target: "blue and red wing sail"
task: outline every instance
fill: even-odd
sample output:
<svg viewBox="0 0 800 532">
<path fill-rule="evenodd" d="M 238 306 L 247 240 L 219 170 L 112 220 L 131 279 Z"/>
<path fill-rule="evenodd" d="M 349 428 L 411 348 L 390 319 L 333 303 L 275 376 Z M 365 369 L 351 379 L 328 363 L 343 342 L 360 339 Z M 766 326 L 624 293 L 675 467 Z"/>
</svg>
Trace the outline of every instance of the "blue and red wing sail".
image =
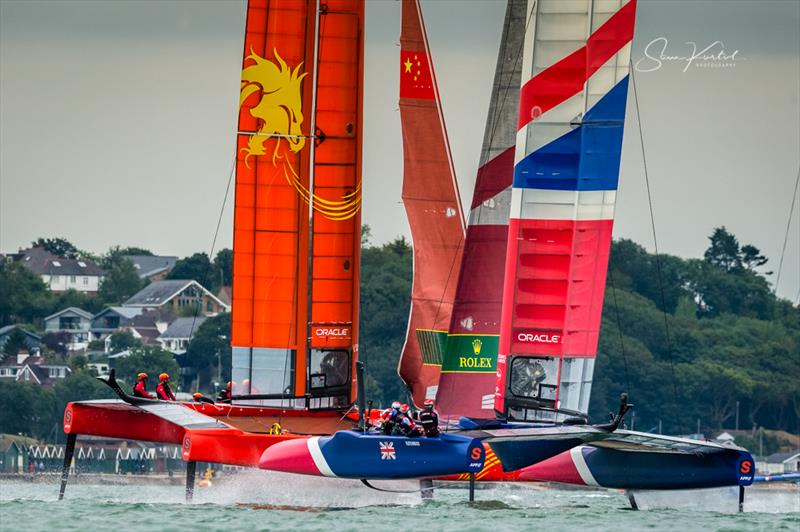
<svg viewBox="0 0 800 532">
<path fill-rule="evenodd" d="M 637 3 L 632 2 L 590 3 L 586 11 L 563 16 L 569 5 L 556 3 L 530 3 L 527 43 L 523 63 L 524 78 L 521 90 L 505 274 L 495 405 L 497 412 L 514 419 L 556 421 L 570 415 L 587 414 L 599 332 L 621 154 L 630 52 Z"/>
</svg>

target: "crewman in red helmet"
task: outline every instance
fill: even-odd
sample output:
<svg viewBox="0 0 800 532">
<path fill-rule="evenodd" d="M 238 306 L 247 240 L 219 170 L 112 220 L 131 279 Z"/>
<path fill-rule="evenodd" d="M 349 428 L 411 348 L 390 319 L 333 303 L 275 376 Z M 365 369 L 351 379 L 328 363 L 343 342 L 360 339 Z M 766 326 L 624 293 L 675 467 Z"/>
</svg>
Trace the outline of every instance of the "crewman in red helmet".
<svg viewBox="0 0 800 532">
<path fill-rule="evenodd" d="M 424 402 L 424 407 L 422 411 L 417 414 L 417 419 L 423 430 L 426 437 L 439 437 L 438 420 L 438 414 L 435 409 L 434 401 L 431 399 L 426 399 Z"/>
<path fill-rule="evenodd" d="M 146 389 L 146 384 L 148 377 L 147 373 L 141 372 L 137 374 L 137 381 L 133 388 L 133 393 L 134 397 L 148 398 L 152 399 L 154 398 Z"/>
<path fill-rule="evenodd" d="M 156 394 L 159 399 L 167 401 L 174 401 L 176 400 L 174 395 L 170 388 L 169 383 L 170 378 L 168 374 L 162 372 L 159 376 L 159 383 L 156 388 Z"/>
</svg>

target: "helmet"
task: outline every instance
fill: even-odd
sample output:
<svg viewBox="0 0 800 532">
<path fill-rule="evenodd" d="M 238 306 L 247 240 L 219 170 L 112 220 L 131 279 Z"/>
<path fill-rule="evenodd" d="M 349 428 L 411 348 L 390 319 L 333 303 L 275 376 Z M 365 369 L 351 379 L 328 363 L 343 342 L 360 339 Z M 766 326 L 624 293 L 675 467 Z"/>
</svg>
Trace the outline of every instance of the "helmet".
<svg viewBox="0 0 800 532">
<path fill-rule="evenodd" d="M 201 398 L 202 396 L 203 395 L 199 392 L 195 392 L 193 395 L 194 398 L 197 399 Z"/>
<path fill-rule="evenodd" d="M 169 380 L 170 378 L 168 374 L 166 373 L 162 373 L 159 375 L 159 379 L 162 381 Z"/>
<path fill-rule="evenodd" d="M 394 401 L 391 406 L 391 408 L 399 410 L 401 407 L 401 403 L 398 401 Z"/>
<path fill-rule="evenodd" d="M 226 387 L 230 389 L 232 386 L 232 382 L 230 381 L 228 381 Z"/>
<path fill-rule="evenodd" d="M 141 372 L 137 374 L 137 380 L 141 380 L 149 378 L 148 377 L 147 373 Z"/>
<path fill-rule="evenodd" d="M 407 404 L 402 404 L 400 407 L 400 411 L 401 413 L 405 413 L 408 412 L 409 408 L 409 405 Z"/>
<path fill-rule="evenodd" d="M 433 408 L 434 406 L 434 401 L 431 399 L 426 399 L 424 402 L 424 406 L 426 409 Z"/>
</svg>

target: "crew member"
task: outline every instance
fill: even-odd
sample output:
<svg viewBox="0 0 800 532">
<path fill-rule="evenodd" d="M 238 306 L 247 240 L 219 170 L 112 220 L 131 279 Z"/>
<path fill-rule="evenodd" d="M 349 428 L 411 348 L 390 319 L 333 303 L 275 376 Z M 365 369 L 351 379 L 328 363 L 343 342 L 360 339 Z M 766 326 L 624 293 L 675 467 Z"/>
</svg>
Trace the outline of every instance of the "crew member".
<svg viewBox="0 0 800 532">
<path fill-rule="evenodd" d="M 202 393 L 198 392 L 195 392 L 193 395 L 193 400 L 196 402 L 203 402 L 202 399 L 203 398 Z"/>
<path fill-rule="evenodd" d="M 424 401 L 424 406 L 422 411 L 418 413 L 417 418 L 424 432 L 424 435 L 431 438 L 439 436 L 438 421 L 438 414 L 434 408 L 434 402 L 431 398 Z"/>
<path fill-rule="evenodd" d="M 167 401 L 174 401 L 176 400 L 174 395 L 170 388 L 169 383 L 170 378 L 168 374 L 163 373 L 158 376 L 160 381 L 156 388 L 156 394 L 159 399 Z"/>
<path fill-rule="evenodd" d="M 381 415 L 381 430 L 384 434 L 388 435 L 392 434 L 394 428 L 400 411 L 401 405 L 398 401 L 394 401 L 391 406 L 391 407 L 383 411 Z"/>
<path fill-rule="evenodd" d="M 409 404 L 402 404 L 399 409 L 399 413 L 396 418 L 392 433 L 393 435 L 412 436 L 417 436 L 417 428 L 409 413 Z"/>
<path fill-rule="evenodd" d="M 148 398 L 152 399 L 154 398 L 151 394 L 146 391 L 146 385 L 148 377 L 147 373 L 142 372 L 137 374 L 137 381 L 133 388 L 133 393 L 134 397 Z"/>
<path fill-rule="evenodd" d="M 219 392 L 217 398 L 217 402 L 229 403 L 231 400 L 231 393 L 232 385 L 231 381 L 228 381 L 226 387 Z"/>
</svg>

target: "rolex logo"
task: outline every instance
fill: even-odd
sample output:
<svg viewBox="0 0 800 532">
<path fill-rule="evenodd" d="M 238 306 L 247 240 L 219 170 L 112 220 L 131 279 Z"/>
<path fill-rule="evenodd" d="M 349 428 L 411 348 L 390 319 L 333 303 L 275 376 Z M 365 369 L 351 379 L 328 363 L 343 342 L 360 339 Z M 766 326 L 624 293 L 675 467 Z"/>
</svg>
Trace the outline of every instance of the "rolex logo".
<svg viewBox="0 0 800 532">
<path fill-rule="evenodd" d="M 482 345 L 482 340 L 475 338 L 472 343 L 473 351 L 475 355 L 479 355 L 481 351 Z"/>
</svg>

